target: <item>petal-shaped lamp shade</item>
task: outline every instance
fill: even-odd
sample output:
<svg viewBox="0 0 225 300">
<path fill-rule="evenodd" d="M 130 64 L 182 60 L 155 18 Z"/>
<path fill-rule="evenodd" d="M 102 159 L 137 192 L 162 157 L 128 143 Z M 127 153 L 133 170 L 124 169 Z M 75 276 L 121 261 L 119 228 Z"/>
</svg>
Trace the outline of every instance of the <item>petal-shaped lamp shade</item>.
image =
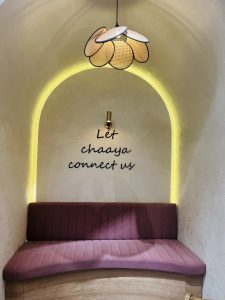
<svg viewBox="0 0 225 300">
<path fill-rule="evenodd" d="M 111 66 L 117 69 L 122 70 L 127 68 L 132 64 L 133 60 L 133 52 L 131 48 L 125 41 L 119 40 L 113 42 L 115 47 L 115 51 L 113 56 L 110 62 L 109 62 Z"/>
<path fill-rule="evenodd" d="M 128 29 L 124 34 L 125 35 L 130 38 L 139 42 L 146 43 L 150 42 L 149 41 L 145 36 L 141 34 L 134 31 Z"/>
<path fill-rule="evenodd" d="M 145 63 L 149 58 L 149 52 L 148 48 L 146 44 L 141 42 L 136 42 L 138 41 L 128 38 L 127 38 L 126 42 L 130 45 L 133 51 L 135 60 L 141 63 Z"/>
<path fill-rule="evenodd" d="M 123 34 L 127 31 L 127 27 L 125 26 L 117 26 L 119 27 L 115 27 L 108 30 L 102 34 L 97 38 L 96 39 L 96 43 L 101 43 L 105 42 L 110 41 Z"/>
<path fill-rule="evenodd" d="M 84 50 L 85 56 L 89 57 L 95 54 L 103 45 L 102 43 L 97 43 L 95 42 L 96 38 L 97 38 L 102 34 L 107 31 L 106 27 L 102 27 L 98 29 L 91 35 L 91 36 L 87 42 Z"/>
<path fill-rule="evenodd" d="M 147 44 L 148 40 L 146 37 L 139 33 L 128 29 L 127 26 L 117 26 L 108 30 L 106 27 L 102 27 L 96 30 L 91 36 L 88 40 L 85 46 L 84 52 L 85 56 L 89 57 L 89 60 L 92 65 L 96 67 L 103 67 L 108 63 L 114 68 L 119 70 L 123 70 L 129 67 L 132 63 L 134 59 L 138 62 L 143 63 L 147 62 L 149 58 L 149 52 Z"/>
<path fill-rule="evenodd" d="M 95 66 L 97 67 L 101 67 L 107 64 L 112 59 L 114 52 L 115 48 L 113 42 L 107 42 L 103 44 L 103 45 L 99 50 L 99 51 L 89 58 L 90 62 Z"/>
</svg>

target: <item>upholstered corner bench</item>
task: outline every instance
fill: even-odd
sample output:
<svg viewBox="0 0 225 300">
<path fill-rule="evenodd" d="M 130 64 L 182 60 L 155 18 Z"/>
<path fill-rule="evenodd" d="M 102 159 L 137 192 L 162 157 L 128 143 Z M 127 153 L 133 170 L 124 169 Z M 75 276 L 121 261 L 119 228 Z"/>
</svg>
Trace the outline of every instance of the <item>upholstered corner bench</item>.
<svg viewBox="0 0 225 300">
<path fill-rule="evenodd" d="M 5 267 L 3 274 L 6 285 L 6 299 L 29 300 L 71 299 L 88 300 L 100 299 L 105 300 L 139 300 L 179 300 L 184 299 L 186 293 L 192 294 L 196 297 L 201 297 L 203 277 L 207 268 L 200 259 L 181 243 L 177 239 L 177 210 L 175 204 L 117 203 L 39 203 L 31 203 L 28 208 L 27 240 L 18 250 Z"/>
</svg>

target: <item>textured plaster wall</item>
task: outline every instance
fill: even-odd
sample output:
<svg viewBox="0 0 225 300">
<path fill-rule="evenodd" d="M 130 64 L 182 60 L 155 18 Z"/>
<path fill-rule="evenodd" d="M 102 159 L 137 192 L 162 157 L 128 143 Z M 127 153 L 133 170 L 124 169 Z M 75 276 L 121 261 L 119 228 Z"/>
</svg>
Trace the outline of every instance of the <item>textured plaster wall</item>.
<svg viewBox="0 0 225 300">
<path fill-rule="evenodd" d="M 24 164 L 26 159 L 20 148 L 21 138 L 14 134 L 15 128 L 12 122 L 9 127 L 8 121 L 9 115 L 7 117 L 7 121 L 2 121 L 0 123 L 0 152 L 1 150 L 0 163 L 1 166 L 0 171 L 0 269 L 2 270 L 8 260 L 14 253 L 17 248 L 24 242 L 25 238 L 26 207 L 25 195 L 26 191 L 26 186 L 25 184 L 27 175 L 24 171 Z M 1 279 L 0 286 L 0 300 L 4 299 L 4 285 Z M 1 115 L 1 120 L 2 120 L 2 113 Z"/>
<path fill-rule="evenodd" d="M 225 226 L 225 134 L 225 106 L 224 97 L 225 93 L 224 84 L 220 83 L 206 124 L 201 136 L 196 144 L 190 164 L 187 178 L 183 185 L 182 193 L 182 197 L 179 209 L 180 231 L 179 238 L 205 261 L 207 265 L 207 273 L 204 284 L 204 297 L 217 300 L 225 300 L 225 277 L 224 273 L 225 267 L 225 236 L 224 232 Z M 225 72 L 223 72 L 223 77 L 225 81 Z"/>
<path fill-rule="evenodd" d="M 181 151 L 181 198 L 179 210 L 180 239 L 206 261 L 208 269 L 204 287 L 204 296 L 217 300 L 224 299 L 224 213 L 224 135 L 225 131 L 224 124 L 224 41 L 225 3 L 220 0 L 123 0 L 121 10 L 121 23 L 150 37 L 150 62 L 141 66 L 145 70 L 151 71 L 170 92 L 182 122 Z M 31 115 L 39 92 L 50 79 L 67 67 L 84 60 L 83 47 L 91 32 L 103 24 L 109 27 L 114 26 L 114 1 L 96 0 L 56 0 L 52 1 L 38 0 L 7 0 L 0 7 L 0 129 L 0 149 L 1 153 L 0 184 L 0 223 L 0 264 L 1 269 L 11 254 L 25 238 L 26 191 Z M 92 118 L 102 124 L 102 110 Z M 0 300 L 4 299 L 3 292 L 3 284 L 0 286 Z M 54 113 L 53 107 L 48 111 Z"/>
<path fill-rule="evenodd" d="M 37 201 L 120 201 L 143 202 L 169 202 L 170 198 L 171 134 L 169 115 L 163 101 L 159 96 L 147 83 L 136 76 L 127 73 L 104 69 L 83 72 L 69 79 L 56 89 L 47 102 L 42 114 L 40 123 L 39 144 L 37 197 Z M 113 169 L 68 169 L 69 162 L 98 162 L 111 162 L 115 160 L 118 165 Z M 81 154 L 82 146 L 88 147 L 90 143 L 96 150 L 100 147 L 116 149 L 122 147 L 132 151 L 128 154 L 122 154 L 118 157 L 113 154 Z M 114 139 L 97 139 L 97 130 L 101 130 L 100 136 L 106 133 L 104 126 L 107 110 L 111 110 L 113 114 L 113 126 L 111 132 L 115 129 L 118 134 Z M 136 164 L 131 170 L 120 170 L 120 164 L 128 163 Z"/>
<path fill-rule="evenodd" d="M 217 300 L 225 300 L 225 236 L 224 232 L 225 228 L 225 99 L 225 55 L 225 3 L 221 6 L 216 2 L 211 11 L 212 22 L 210 28 L 209 35 L 212 34 L 213 44 L 215 55 L 215 66 L 217 69 L 217 80 L 211 100 L 211 107 L 207 115 L 205 115 L 205 122 L 202 130 L 197 140 L 190 139 L 191 133 L 189 127 L 184 134 L 183 139 L 184 146 L 182 153 L 183 157 L 181 166 L 183 177 L 181 191 L 181 198 L 179 206 L 179 239 L 188 246 L 205 261 L 207 268 L 207 272 L 204 284 L 203 294 L 205 298 Z M 186 156 L 185 144 L 191 151 L 191 155 Z M 198 117 L 193 111 L 193 119 Z M 202 100 L 202 106 L 204 106 L 204 97 Z"/>
<path fill-rule="evenodd" d="M 2 270 L 8 260 L 15 252 L 25 239 L 26 207 L 26 185 L 28 173 L 27 171 L 28 161 L 28 131 L 24 129 L 19 103 L 21 93 L 24 87 L 14 84 L 10 86 L 10 80 L 13 80 L 15 73 L 7 68 L 10 63 L 10 59 L 6 54 L 6 50 L 1 47 L 0 50 L 0 132 L 0 270 Z M 0 299 L 4 300 L 4 284 L 1 278 L 0 283 Z M 17 101 L 17 105 L 12 104 L 14 100 Z"/>
<path fill-rule="evenodd" d="M 22 49 L 23 37 L 17 38 L 17 32 L 13 28 L 12 19 L 13 10 L 6 10 L 6 1 L 0 7 L 0 38 L 1 42 L 0 53 L 0 270 L 1 274 L 0 283 L 0 300 L 5 300 L 4 289 L 4 283 L 2 279 L 2 270 L 9 259 L 25 240 L 26 220 L 27 205 L 26 200 L 26 195 L 28 171 L 29 143 L 29 135 L 31 110 L 25 107 L 25 102 L 28 99 L 27 94 L 29 91 L 29 68 L 32 68 L 30 57 Z"/>
</svg>

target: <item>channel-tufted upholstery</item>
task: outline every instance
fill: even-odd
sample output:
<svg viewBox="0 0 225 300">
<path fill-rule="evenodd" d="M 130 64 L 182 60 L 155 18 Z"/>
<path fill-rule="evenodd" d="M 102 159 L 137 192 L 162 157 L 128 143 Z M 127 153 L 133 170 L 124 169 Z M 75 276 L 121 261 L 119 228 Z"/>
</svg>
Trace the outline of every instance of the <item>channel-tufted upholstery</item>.
<svg viewBox="0 0 225 300">
<path fill-rule="evenodd" d="M 27 240 L 20 248 L 5 267 L 3 274 L 5 281 L 17 281 L 86 269 L 113 268 L 141 269 L 176 273 L 186 275 L 204 275 L 206 268 L 205 264 L 194 254 L 177 240 L 177 225 L 176 204 L 140 204 L 118 203 L 35 203 L 29 205 L 28 213 Z"/>
<path fill-rule="evenodd" d="M 158 204 L 136 203 L 33 203 L 29 205 L 28 214 L 27 241 L 74 240 L 115 240 L 148 239 L 177 239 L 177 216 L 175 204 Z"/>
</svg>

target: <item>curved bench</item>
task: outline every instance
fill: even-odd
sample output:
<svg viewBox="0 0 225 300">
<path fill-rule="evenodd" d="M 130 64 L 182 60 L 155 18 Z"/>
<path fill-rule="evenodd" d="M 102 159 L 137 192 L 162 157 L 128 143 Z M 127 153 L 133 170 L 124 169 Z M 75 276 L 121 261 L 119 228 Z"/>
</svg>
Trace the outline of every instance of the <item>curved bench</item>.
<svg viewBox="0 0 225 300">
<path fill-rule="evenodd" d="M 206 270 L 205 264 L 194 254 L 177 240 L 177 216 L 175 204 L 151 204 L 111 203 L 34 203 L 29 205 L 28 211 L 27 240 L 19 249 L 6 266 L 3 273 L 6 284 L 6 299 L 72 299 L 72 296 L 81 299 L 116 299 L 116 295 L 121 296 L 121 292 L 117 285 L 123 283 L 123 293 L 130 299 L 183 299 L 187 292 L 201 297 L 202 278 Z M 91 291 L 95 291 L 97 297 L 93 298 Z M 137 282 L 142 288 L 138 293 Z"/>
</svg>

